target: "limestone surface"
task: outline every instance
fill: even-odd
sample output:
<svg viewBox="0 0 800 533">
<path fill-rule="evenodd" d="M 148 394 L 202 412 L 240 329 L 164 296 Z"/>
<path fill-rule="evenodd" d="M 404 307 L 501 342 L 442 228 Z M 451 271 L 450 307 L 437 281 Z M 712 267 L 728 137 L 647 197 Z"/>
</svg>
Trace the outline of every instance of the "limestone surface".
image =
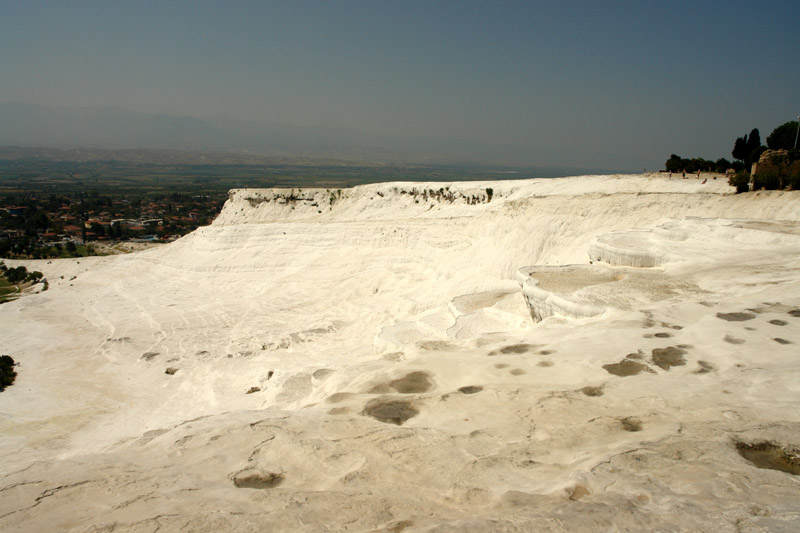
<svg viewBox="0 0 800 533">
<path fill-rule="evenodd" d="M 0 394 L 0 531 L 710 531 L 794 531 L 800 528 L 800 195 L 786 190 L 735 195 L 724 180 L 673 180 L 652 176 L 585 176 L 576 178 L 456 183 L 385 183 L 340 190 L 234 190 L 216 221 L 170 244 L 125 255 L 23 263 L 45 273 L 50 289 L 0 306 L 0 350 L 20 362 L 17 381 Z M 598 313 L 569 312 L 589 306 Z"/>
</svg>

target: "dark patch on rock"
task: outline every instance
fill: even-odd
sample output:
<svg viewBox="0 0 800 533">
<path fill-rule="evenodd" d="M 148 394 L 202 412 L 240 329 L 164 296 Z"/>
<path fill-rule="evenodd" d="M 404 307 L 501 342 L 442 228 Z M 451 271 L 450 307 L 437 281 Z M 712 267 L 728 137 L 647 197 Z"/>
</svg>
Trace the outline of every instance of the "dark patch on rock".
<svg viewBox="0 0 800 533">
<path fill-rule="evenodd" d="M 701 367 L 694 373 L 701 374 L 708 373 L 716 370 L 716 368 L 713 364 L 699 359 L 698 364 Z"/>
<path fill-rule="evenodd" d="M 800 317 L 800 309 L 795 309 L 787 312 L 791 316 L 796 317 Z"/>
<path fill-rule="evenodd" d="M 527 373 L 525 370 L 518 368 L 516 368 L 511 370 L 510 369 L 509 373 L 514 376 L 518 376 L 523 375 Z"/>
<path fill-rule="evenodd" d="M 537 345 L 529 344 L 517 344 L 513 345 L 509 345 L 499 349 L 500 353 L 507 354 L 520 354 L 527 353 L 537 348 Z"/>
<path fill-rule="evenodd" d="M 669 338 L 673 336 L 671 333 L 665 332 L 660 332 L 653 335 L 657 338 Z"/>
<path fill-rule="evenodd" d="M 368 394 L 387 394 L 392 393 L 394 389 L 387 383 L 383 383 L 381 384 L 375 385 L 368 390 L 367 391 Z"/>
<path fill-rule="evenodd" d="M 730 313 L 717 313 L 716 316 L 723 320 L 737 322 L 750 320 L 755 318 L 757 316 L 753 313 L 749 312 L 734 312 Z"/>
<path fill-rule="evenodd" d="M 389 382 L 388 385 L 393 389 L 402 394 L 411 394 L 427 392 L 433 388 L 433 384 L 428 373 L 419 371 L 415 371 L 408 374 L 401 378 Z"/>
<path fill-rule="evenodd" d="M 583 485 L 577 485 L 571 489 L 569 495 L 569 499 L 573 501 L 577 501 L 590 494 L 590 491 Z"/>
<path fill-rule="evenodd" d="M 632 417 L 627 417 L 623 419 L 622 418 L 621 423 L 624 430 L 630 432 L 637 432 L 642 430 L 643 426 L 642 422 L 638 418 Z"/>
<path fill-rule="evenodd" d="M 347 399 L 354 395 L 348 392 L 337 392 L 327 397 L 325 400 L 328 403 L 338 403 Z"/>
<path fill-rule="evenodd" d="M 312 375 L 313 378 L 319 380 L 323 380 L 330 376 L 334 371 L 334 370 L 323 368 L 324 369 L 319 369 L 313 372 Z"/>
<path fill-rule="evenodd" d="M 608 372 L 616 376 L 625 377 L 636 375 L 644 371 L 653 372 L 648 366 L 642 363 L 627 358 L 617 363 L 603 365 L 603 368 Z"/>
<path fill-rule="evenodd" d="M 173 367 L 169 367 L 165 369 L 165 374 L 172 375 L 174 375 L 179 369 Z"/>
<path fill-rule="evenodd" d="M 452 350 L 457 348 L 457 345 L 446 341 L 435 341 L 424 341 L 417 344 L 421 349 L 428 350 L 436 350 L 440 351 L 445 350 Z"/>
<path fill-rule="evenodd" d="M 389 423 L 397 425 L 401 425 L 409 419 L 419 414 L 419 412 L 410 401 L 400 400 L 383 399 L 379 398 L 371 401 L 364 407 L 363 414 L 385 423 Z"/>
<path fill-rule="evenodd" d="M 170 431 L 167 429 L 162 429 L 164 428 L 160 429 L 152 430 L 146 432 L 141 436 L 144 438 L 153 439 L 161 435 L 168 433 Z"/>
<path fill-rule="evenodd" d="M 603 396 L 604 393 L 603 386 L 586 386 L 581 389 L 581 392 L 587 396 L 592 397 L 598 397 Z"/>
<path fill-rule="evenodd" d="M 552 350 L 542 350 L 538 352 L 541 355 L 549 355 L 554 353 L 554 351 Z"/>
<path fill-rule="evenodd" d="M 739 454 L 744 458 L 759 468 L 777 470 L 794 475 L 800 475 L 800 450 L 794 448 L 782 447 L 769 442 L 759 442 L 751 444 L 747 444 L 742 442 L 737 442 L 736 447 Z"/>
<path fill-rule="evenodd" d="M 257 472 L 250 470 L 245 470 L 235 475 L 233 479 L 235 486 L 240 488 L 263 489 L 268 489 L 276 487 L 284 481 L 284 475 L 280 473 L 261 472 Z"/>
<path fill-rule="evenodd" d="M 405 530 L 405 529 L 414 525 L 414 522 L 411 520 L 401 520 L 403 521 L 394 522 L 387 527 L 387 531 L 390 533 L 399 533 Z"/>
<path fill-rule="evenodd" d="M 160 354 L 159 352 L 146 352 L 142 354 L 141 359 L 144 359 L 145 361 L 149 361 L 151 360 Z"/>
<path fill-rule="evenodd" d="M 544 496 L 513 490 L 508 490 L 502 496 L 502 501 L 504 506 L 513 507 L 525 507 L 534 508 L 543 504 Z"/>
<path fill-rule="evenodd" d="M 275 372 L 273 370 L 269 370 L 267 374 L 267 380 L 271 379 L 274 375 Z"/>
<path fill-rule="evenodd" d="M 644 353 L 641 349 L 636 352 L 630 353 L 626 355 L 626 358 L 629 359 L 638 360 L 642 360 L 644 357 Z"/>
<path fill-rule="evenodd" d="M 781 338 L 774 338 L 773 340 L 778 343 L 783 345 L 792 344 L 793 344 L 792 341 Z"/>
<path fill-rule="evenodd" d="M 193 439 L 194 439 L 194 435 L 187 435 L 175 441 L 174 444 L 178 446 L 185 446 L 186 444 L 187 443 Z"/>
<path fill-rule="evenodd" d="M 482 391 L 484 387 L 480 386 L 465 386 L 459 388 L 458 391 L 464 394 L 474 394 Z"/>
<path fill-rule="evenodd" d="M 260 392 L 261 390 L 261 388 L 256 386 L 252 386 L 246 393 L 247 394 L 252 394 L 256 392 Z"/>
<path fill-rule="evenodd" d="M 498 369 L 502 369 L 506 368 L 511 365 L 504 363 L 497 363 L 493 366 Z"/>
<path fill-rule="evenodd" d="M 546 360 L 538 363 L 537 364 L 538 367 L 552 367 L 554 363 L 551 361 Z"/>
<path fill-rule="evenodd" d="M 736 338 L 726 334 L 726 335 L 723 340 L 731 344 L 737 345 L 744 344 L 746 340 L 742 339 Z"/>
<path fill-rule="evenodd" d="M 688 353 L 684 349 L 677 347 L 669 347 L 665 348 L 652 349 L 652 362 L 664 370 L 670 370 L 671 367 L 678 366 L 682 366 L 686 364 L 686 359 L 682 356 Z"/>
<path fill-rule="evenodd" d="M 397 351 L 399 352 L 393 352 L 382 355 L 384 359 L 394 362 L 399 362 L 402 358 L 405 352 L 401 351 Z"/>
<path fill-rule="evenodd" d="M 788 324 L 789 323 L 783 320 L 775 319 L 774 320 L 770 320 L 769 323 L 778 326 L 784 326 Z"/>
</svg>

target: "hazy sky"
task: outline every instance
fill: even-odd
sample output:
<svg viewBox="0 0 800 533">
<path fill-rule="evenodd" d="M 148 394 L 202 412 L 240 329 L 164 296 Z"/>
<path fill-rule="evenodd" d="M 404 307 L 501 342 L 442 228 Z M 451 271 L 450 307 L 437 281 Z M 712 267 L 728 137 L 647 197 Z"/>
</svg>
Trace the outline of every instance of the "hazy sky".
<svg viewBox="0 0 800 533">
<path fill-rule="evenodd" d="M 209 117 L 216 114 L 285 124 L 351 128 L 373 133 L 507 145 L 530 157 L 532 163 L 657 168 L 672 152 L 685 156 L 728 157 L 735 138 L 758 126 L 764 139 L 773 128 L 800 115 L 800 1 L 650 1 L 456 2 L 434 1 L 220 2 L 0 1 L 0 101 L 62 105 L 115 105 L 136 111 Z"/>
</svg>

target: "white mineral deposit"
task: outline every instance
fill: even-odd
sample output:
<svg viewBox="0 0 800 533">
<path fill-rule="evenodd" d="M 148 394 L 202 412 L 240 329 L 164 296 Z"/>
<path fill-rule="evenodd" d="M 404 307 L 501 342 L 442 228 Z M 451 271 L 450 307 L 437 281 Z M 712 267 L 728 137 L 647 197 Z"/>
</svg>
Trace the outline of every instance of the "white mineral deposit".
<svg viewBox="0 0 800 533">
<path fill-rule="evenodd" d="M 735 195 L 725 179 L 707 181 L 621 175 L 511 181 L 371 184 L 348 189 L 234 190 L 215 222 L 170 244 L 125 255 L 33 262 L 5 261 L 43 271 L 50 289 L 0 306 L 0 351 L 21 363 L 16 382 L 0 394 L 0 531 L 18 531 L 437 531 L 798 531 L 800 523 L 800 192 L 776 191 Z"/>
</svg>

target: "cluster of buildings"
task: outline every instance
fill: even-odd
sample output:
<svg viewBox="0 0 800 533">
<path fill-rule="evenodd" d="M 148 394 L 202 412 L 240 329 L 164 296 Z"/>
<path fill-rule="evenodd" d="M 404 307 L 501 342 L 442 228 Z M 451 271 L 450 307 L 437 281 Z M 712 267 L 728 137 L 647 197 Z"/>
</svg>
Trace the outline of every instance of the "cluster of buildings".
<svg viewBox="0 0 800 533">
<path fill-rule="evenodd" d="M 176 238 L 204 223 L 208 223 L 215 213 L 213 202 L 208 200 L 209 205 L 198 208 L 196 201 L 189 205 L 176 204 L 166 201 L 144 201 L 112 200 L 105 198 L 103 202 L 94 202 L 98 207 L 88 210 L 83 202 L 64 200 L 59 207 L 53 207 L 52 202 L 27 202 L 27 206 L 17 205 L 0 206 L 0 240 L 7 239 L 13 243 L 20 240 L 38 240 L 38 244 L 45 245 L 62 242 L 78 242 L 138 239 L 165 239 Z"/>
</svg>

